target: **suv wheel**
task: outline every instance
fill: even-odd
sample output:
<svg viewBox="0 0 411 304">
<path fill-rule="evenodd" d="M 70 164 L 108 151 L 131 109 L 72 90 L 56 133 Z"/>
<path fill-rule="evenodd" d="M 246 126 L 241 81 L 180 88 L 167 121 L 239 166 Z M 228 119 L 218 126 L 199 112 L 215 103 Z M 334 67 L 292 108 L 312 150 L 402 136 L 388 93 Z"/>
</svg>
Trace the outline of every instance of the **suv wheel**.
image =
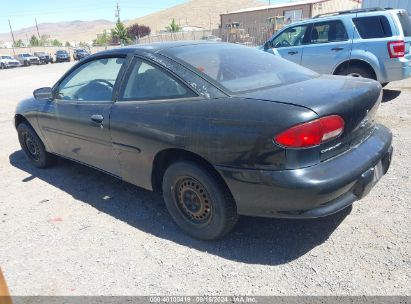
<svg viewBox="0 0 411 304">
<path fill-rule="evenodd" d="M 21 122 L 17 128 L 18 136 L 21 147 L 29 161 L 35 166 L 39 168 L 46 168 L 53 164 L 56 157 L 46 151 L 43 143 L 31 126 L 24 122 Z"/>
<path fill-rule="evenodd" d="M 235 202 L 226 188 L 214 175 L 209 173 L 206 169 L 191 162 L 176 162 L 169 166 L 164 174 L 162 187 L 164 200 L 168 210 L 176 224 L 183 230 L 194 238 L 205 240 L 211 240 L 219 238 L 226 234 L 234 227 L 238 217 Z"/>
<path fill-rule="evenodd" d="M 1 69 L 5 69 L 6 67 L 4 63 L 1 63 L 0 68 Z"/>
<path fill-rule="evenodd" d="M 374 79 L 375 81 L 375 77 L 370 69 L 366 68 L 361 66 L 353 65 L 342 70 L 339 74 L 339 75 L 343 75 L 360 78 L 365 78 Z"/>
</svg>

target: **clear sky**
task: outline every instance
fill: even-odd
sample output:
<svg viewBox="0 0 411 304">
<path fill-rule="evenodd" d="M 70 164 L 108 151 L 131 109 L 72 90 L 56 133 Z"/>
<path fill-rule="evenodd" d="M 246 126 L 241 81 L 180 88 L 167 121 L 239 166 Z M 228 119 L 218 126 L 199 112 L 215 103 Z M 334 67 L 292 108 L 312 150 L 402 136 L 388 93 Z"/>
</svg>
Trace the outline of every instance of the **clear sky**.
<svg viewBox="0 0 411 304">
<path fill-rule="evenodd" d="M 18 30 L 25 27 L 33 26 L 35 23 L 34 19 L 37 18 L 37 23 L 79 20 L 90 20 L 103 19 L 115 21 L 115 11 L 116 1 L 120 6 L 120 10 L 121 19 L 132 19 L 152 13 L 187 1 L 181 0 L 154 0 L 150 1 L 144 0 L 71 0 L 67 1 L 55 0 L 0 0 L 0 33 L 9 32 L 8 19 L 12 24 L 13 30 Z M 288 0 L 271 0 L 271 4 L 284 2 L 288 2 Z M 268 0 L 261 0 L 268 3 Z"/>
</svg>

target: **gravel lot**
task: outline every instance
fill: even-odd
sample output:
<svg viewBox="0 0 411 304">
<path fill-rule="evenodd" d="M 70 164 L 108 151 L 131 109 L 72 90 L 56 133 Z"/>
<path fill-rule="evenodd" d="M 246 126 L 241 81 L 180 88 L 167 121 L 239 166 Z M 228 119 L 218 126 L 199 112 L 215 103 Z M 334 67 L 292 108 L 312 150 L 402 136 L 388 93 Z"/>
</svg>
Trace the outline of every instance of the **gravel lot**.
<svg viewBox="0 0 411 304">
<path fill-rule="evenodd" d="M 20 99 L 30 96 L 35 88 L 52 85 L 73 63 L 65 63 L 0 71 L 0 133 L 2 137 L 0 153 L 0 263 L 13 295 L 227 295 L 231 294 L 254 295 L 411 295 L 411 223 L 410 218 L 411 176 L 411 80 L 390 84 L 384 94 L 384 101 L 378 115 L 379 121 L 390 127 L 394 133 L 395 151 L 393 163 L 389 172 L 366 198 L 335 216 L 313 220 L 288 220 L 249 218 L 241 218 L 235 230 L 224 239 L 216 242 L 204 242 L 193 240 L 181 232 L 170 219 L 160 196 L 125 183 L 86 167 L 63 160 L 49 170 L 39 170 L 29 165 L 20 149 L 12 121 L 15 106 Z"/>
</svg>

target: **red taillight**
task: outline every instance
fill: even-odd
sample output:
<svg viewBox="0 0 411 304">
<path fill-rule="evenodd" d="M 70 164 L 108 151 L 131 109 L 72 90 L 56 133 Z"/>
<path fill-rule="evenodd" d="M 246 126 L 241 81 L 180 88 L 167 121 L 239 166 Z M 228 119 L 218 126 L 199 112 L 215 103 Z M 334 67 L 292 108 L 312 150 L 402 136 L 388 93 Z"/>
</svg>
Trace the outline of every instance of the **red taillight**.
<svg viewBox="0 0 411 304">
<path fill-rule="evenodd" d="M 405 42 L 403 41 L 395 41 L 391 42 L 388 42 L 388 51 L 391 59 L 392 58 L 397 58 L 404 57 L 405 55 Z"/>
<path fill-rule="evenodd" d="M 275 142 L 285 147 L 294 148 L 301 148 L 315 146 L 334 138 L 335 138 L 342 134 L 345 124 L 343 119 L 337 115 L 334 115 L 325 117 L 299 125 L 293 127 L 281 133 L 274 138 Z"/>
</svg>

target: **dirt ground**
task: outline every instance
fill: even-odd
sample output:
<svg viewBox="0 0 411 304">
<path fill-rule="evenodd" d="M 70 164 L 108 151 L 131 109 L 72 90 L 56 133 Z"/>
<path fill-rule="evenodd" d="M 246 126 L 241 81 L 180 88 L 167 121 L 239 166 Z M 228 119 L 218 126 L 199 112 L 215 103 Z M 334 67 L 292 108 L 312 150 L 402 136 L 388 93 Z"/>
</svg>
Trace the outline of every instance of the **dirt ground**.
<svg viewBox="0 0 411 304">
<path fill-rule="evenodd" d="M 411 223 L 410 219 L 411 173 L 411 80 L 390 84 L 384 92 L 384 102 L 379 111 L 378 120 L 393 130 L 395 150 L 392 167 L 388 173 L 366 198 L 334 216 L 312 220 L 285 220 L 242 217 L 233 232 L 223 239 L 215 242 L 203 242 L 194 240 L 182 233 L 171 221 L 160 196 L 133 186 L 84 166 L 62 160 L 53 168 L 46 170 L 35 169 L 26 160 L 20 149 L 12 120 L 15 107 L 19 100 L 31 95 L 35 88 L 52 85 L 73 63 L 65 63 L 0 71 L 0 135 L 0 263 L 13 295 L 227 295 L 231 294 L 252 295 L 411 295 Z"/>
</svg>

